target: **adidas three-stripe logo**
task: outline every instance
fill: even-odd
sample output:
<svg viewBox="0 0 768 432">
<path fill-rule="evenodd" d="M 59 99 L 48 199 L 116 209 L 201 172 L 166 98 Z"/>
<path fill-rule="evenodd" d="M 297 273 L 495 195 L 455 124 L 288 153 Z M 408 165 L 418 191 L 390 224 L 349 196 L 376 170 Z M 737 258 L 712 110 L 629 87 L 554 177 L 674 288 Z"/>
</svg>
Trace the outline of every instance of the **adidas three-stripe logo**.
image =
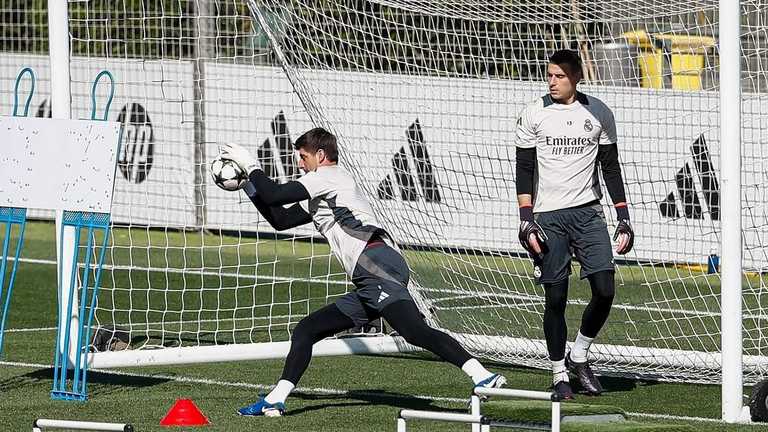
<svg viewBox="0 0 768 432">
<path fill-rule="evenodd" d="M 301 174 L 298 165 L 294 156 L 294 150 L 284 113 L 281 110 L 274 118 L 271 123 L 271 127 L 273 135 L 273 141 L 268 138 L 257 149 L 257 157 L 260 161 L 265 175 L 274 179 L 281 179 L 285 181 L 296 180 Z M 274 153 L 277 153 L 277 157 L 278 161 L 275 160 Z"/>
<path fill-rule="evenodd" d="M 424 141 L 424 136 L 418 118 L 414 123 L 407 128 L 406 135 L 411 156 L 414 162 L 416 178 L 421 188 L 424 201 L 441 203 L 440 189 L 434 174 L 434 168 Z M 410 169 L 408 157 L 404 145 L 393 155 L 392 164 L 394 172 L 394 177 L 400 192 L 400 196 L 403 201 L 419 201 L 420 199 L 413 173 Z M 387 200 L 396 198 L 391 174 L 387 174 L 379 184 L 377 190 L 378 199 Z"/>
<path fill-rule="evenodd" d="M 682 216 L 688 219 L 703 219 L 704 210 L 699 199 L 699 192 L 696 188 L 692 171 L 689 163 L 685 162 L 684 166 L 675 175 L 677 198 L 674 191 L 670 192 L 663 201 L 659 203 L 659 210 L 662 216 L 670 218 L 680 218 L 681 216 L 677 203 L 678 199 L 682 204 Z M 710 216 L 713 221 L 719 220 L 719 208 L 720 190 L 719 185 L 705 138 L 703 134 L 692 143 L 690 148 L 695 169 L 696 169 L 702 190 L 702 194 Z"/>
</svg>

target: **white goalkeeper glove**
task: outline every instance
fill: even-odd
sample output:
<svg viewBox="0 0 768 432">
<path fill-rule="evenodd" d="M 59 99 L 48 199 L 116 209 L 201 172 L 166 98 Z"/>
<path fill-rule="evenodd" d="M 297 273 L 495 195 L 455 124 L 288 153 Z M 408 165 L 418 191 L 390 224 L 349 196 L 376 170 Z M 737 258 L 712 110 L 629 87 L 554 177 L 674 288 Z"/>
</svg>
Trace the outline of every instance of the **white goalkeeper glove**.
<svg viewBox="0 0 768 432">
<path fill-rule="evenodd" d="M 223 146 L 221 154 L 221 158 L 230 160 L 234 162 L 249 176 L 255 169 L 261 169 L 261 163 L 255 158 L 243 147 L 237 144 L 230 143 Z"/>
</svg>

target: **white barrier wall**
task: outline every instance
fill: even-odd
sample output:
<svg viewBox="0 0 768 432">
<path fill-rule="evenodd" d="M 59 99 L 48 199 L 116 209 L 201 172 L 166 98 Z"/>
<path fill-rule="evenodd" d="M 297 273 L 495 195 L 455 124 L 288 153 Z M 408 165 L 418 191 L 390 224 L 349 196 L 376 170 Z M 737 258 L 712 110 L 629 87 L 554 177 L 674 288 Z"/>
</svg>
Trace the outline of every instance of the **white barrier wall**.
<svg viewBox="0 0 768 432">
<path fill-rule="evenodd" d="M 71 66 L 72 82 L 72 119 L 89 119 L 91 115 L 91 86 L 97 74 L 104 69 L 111 70 L 116 80 L 115 93 L 107 119 L 124 122 L 123 139 L 118 160 L 112 216 L 113 222 L 180 227 L 195 225 L 194 199 L 193 134 L 191 64 L 187 62 L 161 62 L 130 60 L 74 58 Z M 0 59 L 0 71 L 4 72 L 0 84 L 0 113 L 11 115 L 16 74 L 25 66 L 32 67 L 38 80 L 30 109 L 30 116 L 50 117 L 50 70 L 47 56 L 3 55 Z M 107 98 L 107 82 L 103 78 L 97 92 L 97 116 L 101 119 Z M 54 217 L 48 212 L 30 212 L 31 217 Z M 20 92 L 20 99 L 26 100 L 27 92 Z"/>
<path fill-rule="evenodd" d="M 313 120 L 331 129 L 342 138 L 343 163 L 354 167 L 385 224 L 400 242 L 431 246 L 521 251 L 516 234 L 518 224 L 514 183 L 514 123 L 525 103 L 545 93 L 544 84 L 496 80 L 469 80 L 336 72 L 300 71 L 318 116 Z M 718 95 L 714 93 L 645 90 L 636 88 L 585 87 L 581 90 L 600 98 L 615 110 L 620 151 L 636 235 L 634 257 L 644 260 L 706 262 L 707 255 L 718 250 L 719 171 Z M 90 80 L 104 67 L 110 68 L 119 84 L 108 119 L 115 121 L 126 106 L 122 119 L 134 120 L 122 171 L 118 169 L 114 213 L 115 221 L 176 227 L 194 225 L 194 161 L 191 63 L 182 62 L 75 60 L 73 69 L 76 114 L 83 118 L 90 110 Z M 215 155 L 219 144 L 232 141 L 248 146 L 283 181 L 298 174 L 287 150 L 295 139 L 314 124 L 281 68 L 207 63 L 205 84 L 206 148 L 208 160 Z M 745 96 L 744 167 L 746 267 L 760 267 L 768 260 L 760 243 L 759 232 L 766 223 L 763 167 L 747 155 L 758 155 L 768 126 L 758 102 Z M 206 227 L 214 228 L 271 231 L 243 195 L 222 192 L 209 182 L 207 186 Z M 40 85 L 32 105 L 39 106 L 47 97 L 45 57 L 5 56 L 0 60 L 0 70 L 7 71 L 30 64 L 37 69 Z M 9 102 L 13 79 L 0 78 L 0 92 Z M 294 231 L 305 236 L 314 233 L 309 226 Z M 608 223 L 613 225 L 613 211 L 608 207 Z"/>
</svg>

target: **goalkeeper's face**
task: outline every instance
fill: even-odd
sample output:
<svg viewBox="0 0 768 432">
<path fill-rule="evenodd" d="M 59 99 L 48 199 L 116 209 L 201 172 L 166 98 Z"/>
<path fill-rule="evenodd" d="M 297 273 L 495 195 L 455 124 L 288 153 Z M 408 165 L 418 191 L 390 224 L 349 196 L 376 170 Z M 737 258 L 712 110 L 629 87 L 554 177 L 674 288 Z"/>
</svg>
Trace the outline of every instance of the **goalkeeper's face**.
<svg viewBox="0 0 768 432">
<path fill-rule="evenodd" d="M 324 150 L 320 149 L 313 153 L 304 148 L 300 148 L 298 151 L 299 155 L 299 167 L 305 172 L 316 171 L 319 166 L 332 164 L 327 158 Z"/>
<path fill-rule="evenodd" d="M 547 75 L 549 91 L 552 99 L 560 103 L 569 104 L 575 100 L 576 90 L 576 86 L 580 79 L 580 71 L 570 71 L 568 66 L 549 63 L 547 70 Z"/>
</svg>

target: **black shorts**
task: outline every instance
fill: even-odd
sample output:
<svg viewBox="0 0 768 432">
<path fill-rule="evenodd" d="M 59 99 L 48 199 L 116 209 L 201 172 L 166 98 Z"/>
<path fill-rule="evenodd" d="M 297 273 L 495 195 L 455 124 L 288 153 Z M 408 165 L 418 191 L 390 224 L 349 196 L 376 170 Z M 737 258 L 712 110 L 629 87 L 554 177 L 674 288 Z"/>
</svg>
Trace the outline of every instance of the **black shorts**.
<svg viewBox="0 0 768 432">
<path fill-rule="evenodd" d="M 407 288 L 409 279 L 409 269 L 406 262 L 400 253 L 383 242 L 366 248 L 360 256 L 352 276 L 352 281 L 356 287 L 355 291 L 350 292 L 336 300 L 335 304 L 343 313 L 352 319 L 356 326 L 361 326 L 372 320 L 379 318 L 381 310 L 387 306 L 399 300 L 413 301 Z"/>
<path fill-rule="evenodd" d="M 592 274 L 602 271 L 615 271 L 612 247 L 603 210 L 599 203 L 595 202 L 580 206 L 535 214 L 535 219 L 544 231 L 548 238 L 547 242 L 548 252 L 544 254 L 540 267 L 541 274 L 537 281 L 541 283 L 553 283 L 568 278 L 571 273 L 571 258 L 573 254 L 581 265 L 580 278 L 585 278 Z"/>
</svg>

